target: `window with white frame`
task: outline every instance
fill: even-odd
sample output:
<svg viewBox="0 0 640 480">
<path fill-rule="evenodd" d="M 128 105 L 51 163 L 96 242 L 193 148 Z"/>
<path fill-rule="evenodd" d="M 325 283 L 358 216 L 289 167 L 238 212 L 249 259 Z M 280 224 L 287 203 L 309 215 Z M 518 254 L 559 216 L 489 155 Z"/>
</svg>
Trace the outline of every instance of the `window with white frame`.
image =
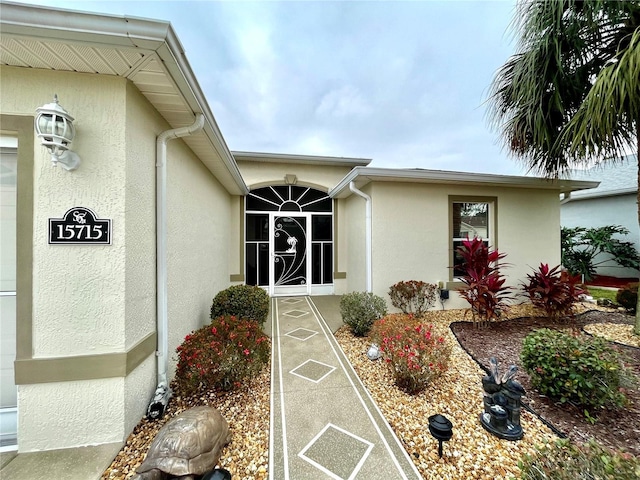
<svg viewBox="0 0 640 480">
<path fill-rule="evenodd" d="M 451 259 L 452 275 L 454 279 L 458 278 L 464 275 L 462 268 L 463 260 L 456 252 L 461 245 L 464 239 L 477 237 L 482 240 L 487 246 L 494 246 L 494 227 L 493 222 L 495 201 L 492 199 L 463 199 L 451 199 L 450 217 L 452 237 L 451 240 L 452 252 Z"/>
</svg>

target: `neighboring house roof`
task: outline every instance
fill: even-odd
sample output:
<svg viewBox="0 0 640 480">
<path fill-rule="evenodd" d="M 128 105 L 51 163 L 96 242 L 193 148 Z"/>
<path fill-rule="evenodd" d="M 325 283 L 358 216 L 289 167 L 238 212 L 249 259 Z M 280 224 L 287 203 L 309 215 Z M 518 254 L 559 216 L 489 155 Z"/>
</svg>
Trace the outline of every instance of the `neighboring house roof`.
<svg viewBox="0 0 640 480">
<path fill-rule="evenodd" d="M 208 104 L 185 55 L 184 50 L 170 23 L 134 17 L 97 14 L 2 2 L 0 20 L 0 63 L 4 65 L 62 71 L 94 73 L 119 76 L 131 80 L 173 129 L 193 124 L 196 114 L 203 113 L 205 120 L 203 132 L 181 138 L 231 194 L 246 194 L 248 189 L 218 127 Z"/>
<path fill-rule="evenodd" d="M 334 188 L 329 191 L 330 196 L 336 198 L 345 198 L 352 194 L 348 185 L 353 181 L 358 190 L 372 181 L 382 182 L 387 181 L 421 183 L 486 186 L 497 187 L 530 188 L 555 190 L 566 194 L 574 191 L 595 188 L 599 185 L 597 181 L 581 181 L 562 179 L 555 180 L 533 177 L 499 175 L 491 174 L 459 172 L 437 170 L 415 169 L 393 169 L 362 167 L 357 166 L 348 173 Z"/>
<path fill-rule="evenodd" d="M 342 166 L 347 167 L 366 166 L 370 164 L 373 159 L 341 157 L 305 155 L 285 154 L 278 154 L 255 152 L 247 152 L 231 151 L 232 154 L 236 160 L 246 161 L 263 162 L 267 163 L 302 164 L 324 166 Z"/>
<path fill-rule="evenodd" d="M 632 154 L 619 159 L 602 162 L 599 164 L 586 170 L 575 170 L 571 172 L 571 177 L 576 180 L 583 180 L 600 181 L 598 188 L 588 191 L 571 194 L 566 201 L 592 198 L 596 198 L 638 193 L 638 168 L 637 155 Z"/>
</svg>

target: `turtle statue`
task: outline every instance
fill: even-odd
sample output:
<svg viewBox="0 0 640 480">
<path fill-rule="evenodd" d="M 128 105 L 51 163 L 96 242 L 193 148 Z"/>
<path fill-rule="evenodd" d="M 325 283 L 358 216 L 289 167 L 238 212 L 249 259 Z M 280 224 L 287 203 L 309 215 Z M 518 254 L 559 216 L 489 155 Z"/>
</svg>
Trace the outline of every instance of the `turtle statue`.
<svg viewBox="0 0 640 480">
<path fill-rule="evenodd" d="M 231 436 L 228 424 L 217 409 L 206 406 L 192 408 L 183 412 L 170 420 L 161 428 L 151 444 L 145 459 L 142 464 L 138 467 L 132 480 L 166 480 L 170 479 L 195 480 L 215 467 L 220 457 L 222 448 L 231 440 Z"/>
</svg>

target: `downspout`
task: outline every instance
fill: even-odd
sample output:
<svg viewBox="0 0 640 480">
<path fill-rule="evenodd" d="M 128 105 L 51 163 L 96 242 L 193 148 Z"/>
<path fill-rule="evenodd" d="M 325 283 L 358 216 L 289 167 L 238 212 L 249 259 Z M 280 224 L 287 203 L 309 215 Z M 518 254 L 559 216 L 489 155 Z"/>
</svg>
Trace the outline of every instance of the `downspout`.
<svg viewBox="0 0 640 480">
<path fill-rule="evenodd" d="M 157 379 L 158 385 L 147 411 L 148 418 L 162 418 L 172 392 L 169 387 L 167 376 L 169 356 L 168 347 L 168 297 L 167 274 L 167 217 L 166 194 L 167 166 L 166 167 L 167 145 L 168 141 L 177 138 L 192 135 L 202 130 L 204 125 L 204 117 L 203 113 L 197 113 L 195 121 L 192 125 L 164 131 L 158 135 L 156 143 L 156 243 L 157 317 Z"/>
<path fill-rule="evenodd" d="M 352 180 L 349 184 L 350 191 L 360 196 L 365 199 L 366 203 L 365 245 L 366 265 L 366 286 L 367 292 L 372 292 L 372 204 L 371 197 L 356 188 L 355 184 Z"/>
</svg>

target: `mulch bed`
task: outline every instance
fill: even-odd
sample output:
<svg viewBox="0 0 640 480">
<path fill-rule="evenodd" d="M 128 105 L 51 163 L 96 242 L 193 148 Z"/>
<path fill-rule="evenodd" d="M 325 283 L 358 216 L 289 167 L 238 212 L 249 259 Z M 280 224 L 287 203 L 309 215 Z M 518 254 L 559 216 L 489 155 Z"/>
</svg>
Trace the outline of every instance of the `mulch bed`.
<svg viewBox="0 0 640 480">
<path fill-rule="evenodd" d="M 581 328 L 590 323 L 617 323 L 632 324 L 634 320 L 632 316 L 616 312 L 590 311 L 575 317 L 573 321 L 562 324 L 554 323 L 548 319 L 539 317 L 520 318 L 491 324 L 487 327 L 478 329 L 470 322 L 456 322 L 451 324 L 451 329 L 463 348 L 485 369 L 489 366 L 489 358 L 496 357 L 502 370 L 511 365 L 518 365 L 518 372 L 516 378 L 523 386 L 527 392 L 523 402 L 564 436 L 576 441 L 583 442 L 591 438 L 603 445 L 613 448 L 622 449 L 636 456 L 640 455 L 640 389 L 637 384 L 626 392 L 629 402 L 627 406 L 616 411 L 602 411 L 598 416 L 595 425 L 588 422 L 581 409 L 569 404 L 559 404 L 544 396 L 537 394 L 531 385 L 530 378 L 521 366 L 520 353 L 523 339 L 533 330 L 544 328 L 573 328 L 585 335 Z M 625 355 L 626 363 L 635 373 L 640 374 L 640 349 L 616 344 L 611 345 Z"/>
</svg>

